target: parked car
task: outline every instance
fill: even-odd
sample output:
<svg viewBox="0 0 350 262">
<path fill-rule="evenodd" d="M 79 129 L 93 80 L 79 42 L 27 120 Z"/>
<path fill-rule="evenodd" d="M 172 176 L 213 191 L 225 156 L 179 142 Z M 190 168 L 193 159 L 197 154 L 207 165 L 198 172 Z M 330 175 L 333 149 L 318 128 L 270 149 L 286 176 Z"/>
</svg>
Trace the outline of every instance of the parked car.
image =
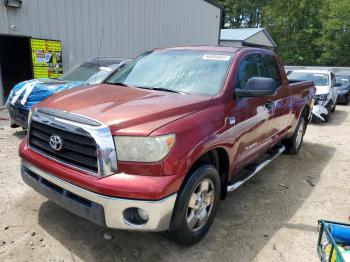
<svg viewBox="0 0 350 262">
<path fill-rule="evenodd" d="M 21 126 L 27 129 L 27 124 L 28 112 L 32 106 L 42 101 L 48 97 L 61 91 L 84 85 L 98 84 L 106 81 L 108 77 L 117 71 L 122 66 L 130 60 L 122 58 L 106 57 L 100 57 L 98 58 L 93 58 L 83 63 L 76 66 L 62 75 L 62 76 L 56 79 L 33 79 L 19 83 L 13 87 L 8 98 L 7 103 L 10 118 L 10 126 L 14 128 Z"/>
<path fill-rule="evenodd" d="M 287 69 L 285 69 L 285 72 L 287 76 L 292 72 L 294 71 Z"/>
<path fill-rule="evenodd" d="M 336 108 L 337 98 L 337 93 L 336 80 L 333 72 L 323 70 L 298 70 L 291 72 L 288 76 L 289 81 L 314 81 L 316 88 L 316 98 L 315 105 L 313 110 L 313 114 L 315 119 L 323 121 L 328 122 L 329 118 L 329 113 L 334 112 Z"/>
<path fill-rule="evenodd" d="M 311 118 L 315 92 L 314 83 L 310 81 L 289 84 L 281 62 L 273 52 L 263 49 L 240 47 L 195 46 L 159 49 L 141 55 L 111 77 L 107 84 L 68 90 L 47 99 L 33 108 L 31 112 L 29 133 L 20 146 L 21 167 L 23 180 L 38 192 L 70 211 L 105 227 L 144 231 L 169 231 L 170 238 L 179 243 L 187 245 L 195 243 L 204 237 L 213 222 L 219 201 L 225 198 L 227 192 L 237 189 L 282 152 L 296 154 L 300 149 L 307 126 Z"/>
<path fill-rule="evenodd" d="M 348 105 L 349 104 L 350 90 L 350 76 L 348 75 L 336 75 L 336 86 L 338 87 L 337 92 L 338 97 L 337 98 L 337 102 L 340 102 L 346 104 L 344 105 Z"/>
</svg>

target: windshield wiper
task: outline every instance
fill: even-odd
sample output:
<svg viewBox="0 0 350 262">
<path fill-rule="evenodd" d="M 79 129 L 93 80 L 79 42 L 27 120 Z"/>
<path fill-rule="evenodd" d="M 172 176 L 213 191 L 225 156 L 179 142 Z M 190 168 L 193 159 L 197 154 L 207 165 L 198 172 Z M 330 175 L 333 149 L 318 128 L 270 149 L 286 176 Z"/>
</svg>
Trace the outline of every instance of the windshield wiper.
<svg viewBox="0 0 350 262">
<path fill-rule="evenodd" d="M 154 90 L 158 91 L 162 91 L 176 93 L 185 94 L 189 94 L 187 93 L 182 91 L 172 90 L 174 89 L 169 89 L 161 87 L 139 87 L 141 88 Z"/>
<path fill-rule="evenodd" d="M 107 82 L 107 84 L 120 85 L 120 86 L 133 87 L 143 89 L 147 89 L 151 90 L 162 91 L 176 93 L 184 94 L 188 94 L 188 93 L 171 89 L 164 88 L 160 87 L 154 87 L 138 86 L 134 86 L 126 84 L 122 82 Z"/>
<path fill-rule="evenodd" d="M 133 86 L 125 84 L 126 83 L 120 82 L 107 82 L 107 84 L 116 85 L 118 85 L 128 87 L 133 87 Z"/>
</svg>

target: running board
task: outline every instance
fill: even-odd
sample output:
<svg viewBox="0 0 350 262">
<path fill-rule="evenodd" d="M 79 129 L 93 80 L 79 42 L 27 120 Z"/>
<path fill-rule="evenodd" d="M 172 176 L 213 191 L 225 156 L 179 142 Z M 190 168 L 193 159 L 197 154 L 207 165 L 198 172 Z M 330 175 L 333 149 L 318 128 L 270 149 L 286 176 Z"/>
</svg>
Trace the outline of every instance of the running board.
<svg viewBox="0 0 350 262">
<path fill-rule="evenodd" d="M 282 145 L 274 151 L 263 161 L 252 170 L 250 171 L 251 173 L 247 175 L 243 178 L 237 181 L 232 184 L 228 185 L 227 190 L 229 192 L 231 192 L 237 189 L 250 179 L 253 177 L 261 170 L 271 162 L 277 157 L 285 151 L 286 147 Z"/>
</svg>

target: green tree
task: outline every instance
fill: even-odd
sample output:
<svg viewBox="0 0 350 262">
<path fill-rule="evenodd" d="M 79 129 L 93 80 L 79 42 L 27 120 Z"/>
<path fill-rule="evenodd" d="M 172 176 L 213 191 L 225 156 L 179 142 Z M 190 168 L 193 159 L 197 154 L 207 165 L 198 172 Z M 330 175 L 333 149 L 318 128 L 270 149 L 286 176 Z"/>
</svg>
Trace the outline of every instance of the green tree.
<svg viewBox="0 0 350 262">
<path fill-rule="evenodd" d="M 230 28 L 249 27 L 265 27 L 279 47 L 276 50 L 286 65 L 314 65 L 337 66 L 350 66 L 350 0 L 218 0 L 224 7 L 224 20 L 226 27 Z"/>
<path fill-rule="evenodd" d="M 219 3 L 224 6 L 224 24 L 229 26 L 226 27 L 228 28 L 251 27 L 256 27 L 260 24 L 261 14 L 261 9 L 265 4 L 268 0 L 218 0 Z"/>
<path fill-rule="evenodd" d="M 322 21 L 322 35 L 317 39 L 318 47 L 321 51 L 321 55 L 319 57 L 316 61 L 317 64 L 334 66 L 350 66 L 350 0 L 327 0 L 321 13 Z"/>
<path fill-rule="evenodd" d="M 309 65 L 314 64 L 315 60 L 320 56 L 321 51 L 318 46 L 317 41 L 321 36 L 322 23 L 320 14 L 323 7 L 324 1 L 322 0 L 275 0 L 263 8 L 263 18 L 262 16 L 263 25 L 268 31 L 277 44 L 278 46 L 277 51 L 281 57 L 285 64 L 296 65 Z"/>
</svg>

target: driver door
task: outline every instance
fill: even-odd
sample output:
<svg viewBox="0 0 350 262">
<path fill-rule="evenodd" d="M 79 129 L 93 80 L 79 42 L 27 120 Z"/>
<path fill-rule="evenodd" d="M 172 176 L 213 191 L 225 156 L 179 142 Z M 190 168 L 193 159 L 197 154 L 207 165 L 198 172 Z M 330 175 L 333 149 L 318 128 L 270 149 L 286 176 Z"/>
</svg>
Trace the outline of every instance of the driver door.
<svg viewBox="0 0 350 262">
<path fill-rule="evenodd" d="M 243 98 L 238 98 L 234 100 L 231 114 L 235 117 L 236 123 L 235 127 L 236 141 L 236 148 L 237 152 L 236 157 L 236 168 L 239 169 L 252 161 L 267 150 L 269 143 L 269 139 L 273 134 L 272 124 L 274 112 L 274 103 L 272 102 L 270 97 L 245 97 Z M 243 57 L 240 63 L 235 88 L 244 89 L 247 82 L 251 77 L 266 77 L 265 69 L 260 54 L 256 54 L 252 53 Z"/>
</svg>

